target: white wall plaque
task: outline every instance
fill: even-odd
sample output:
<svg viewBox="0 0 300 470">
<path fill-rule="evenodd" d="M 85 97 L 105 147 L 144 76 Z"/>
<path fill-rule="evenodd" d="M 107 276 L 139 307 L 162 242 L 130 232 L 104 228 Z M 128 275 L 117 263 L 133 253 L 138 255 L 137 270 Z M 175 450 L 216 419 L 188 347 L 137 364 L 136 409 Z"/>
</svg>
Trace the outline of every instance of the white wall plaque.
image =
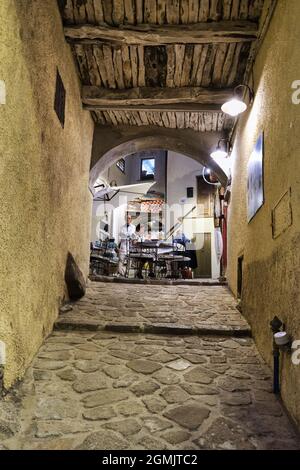
<svg viewBox="0 0 300 470">
<path fill-rule="evenodd" d="M 0 105 L 5 105 L 6 103 L 6 89 L 5 82 L 2 80 L 0 80 Z"/>
</svg>

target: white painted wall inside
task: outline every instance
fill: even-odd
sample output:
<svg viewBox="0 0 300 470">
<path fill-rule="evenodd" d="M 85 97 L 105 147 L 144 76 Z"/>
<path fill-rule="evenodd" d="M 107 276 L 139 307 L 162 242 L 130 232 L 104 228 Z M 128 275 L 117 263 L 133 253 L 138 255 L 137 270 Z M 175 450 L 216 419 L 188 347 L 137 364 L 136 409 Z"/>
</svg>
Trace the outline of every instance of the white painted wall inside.
<svg viewBox="0 0 300 470">
<path fill-rule="evenodd" d="M 167 203 L 168 207 L 167 222 L 167 230 L 177 222 L 178 218 L 183 216 L 193 208 L 197 203 L 197 182 L 196 177 L 202 175 L 203 166 L 194 160 L 184 155 L 169 151 L 167 163 Z M 217 279 L 220 274 L 220 265 L 217 259 L 215 247 L 215 235 L 214 222 L 213 218 L 203 218 L 197 217 L 197 209 L 184 220 L 183 227 L 183 231 L 188 238 L 192 239 L 195 233 L 211 233 L 212 269 L 212 278 Z M 193 187 L 193 198 L 187 198 L 187 187 Z"/>
<path fill-rule="evenodd" d="M 165 168 L 167 168 L 167 201 L 166 222 L 166 230 L 168 230 L 177 222 L 178 218 L 183 216 L 193 208 L 197 203 L 197 190 L 196 177 L 202 175 L 203 167 L 199 163 L 192 159 L 181 154 L 169 151 L 167 159 L 167 166 L 164 158 L 157 158 L 156 169 L 156 178 L 157 184 L 153 188 L 164 193 L 165 177 Z M 104 219 L 105 210 L 108 216 L 108 221 L 111 227 L 111 234 L 118 242 L 118 236 L 120 229 L 124 222 L 127 200 L 127 196 L 117 196 L 114 200 L 114 207 L 107 203 L 97 202 L 93 202 L 92 230 L 92 241 L 99 240 L 99 234 L 100 220 Z M 191 239 L 197 233 L 211 233 L 211 249 L 212 255 L 211 259 L 212 273 L 212 278 L 217 279 L 220 273 L 220 267 L 217 257 L 215 247 L 215 231 L 213 218 L 203 218 L 197 217 L 197 209 L 184 221 L 183 230 L 186 236 Z M 146 155 L 142 154 L 129 156 L 125 158 L 126 164 L 126 172 L 125 176 L 114 164 L 104 175 L 107 181 L 115 180 L 118 185 L 125 184 L 132 184 L 140 182 L 140 159 Z M 193 198 L 186 198 L 186 187 L 193 187 Z"/>
<path fill-rule="evenodd" d="M 132 184 L 141 182 L 140 176 L 141 162 L 141 158 L 155 158 L 155 178 L 156 184 L 150 189 L 152 190 L 163 193 L 165 192 L 165 181 L 166 159 L 166 151 L 158 150 L 149 151 L 141 152 L 137 154 L 130 155 L 125 158 L 126 163 L 126 167 L 128 170 L 128 174 L 130 174 L 130 183 L 127 184 Z"/>
<path fill-rule="evenodd" d="M 165 193 L 166 151 L 154 150 L 131 155 L 125 156 L 125 173 L 122 173 L 115 163 L 107 170 L 99 175 L 105 184 L 113 183 L 117 185 L 121 185 L 141 183 L 140 177 L 141 159 L 155 157 L 155 178 L 156 184 L 152 186 L 151 190 L 158 192 Z M 107 219 L 110 226 L 110 234 L 118 241 L 118 237 L 121 227 L 125 222 L 125 215 L 127 202 L 131 199 L 123 193 L 114 197 L 113 203 L 93 202 L 91 237 L 91 241 L 99 240 L 99 231 L 101 220 L 105 219 L 105 213 L 107 213 Z"/>
</svg>

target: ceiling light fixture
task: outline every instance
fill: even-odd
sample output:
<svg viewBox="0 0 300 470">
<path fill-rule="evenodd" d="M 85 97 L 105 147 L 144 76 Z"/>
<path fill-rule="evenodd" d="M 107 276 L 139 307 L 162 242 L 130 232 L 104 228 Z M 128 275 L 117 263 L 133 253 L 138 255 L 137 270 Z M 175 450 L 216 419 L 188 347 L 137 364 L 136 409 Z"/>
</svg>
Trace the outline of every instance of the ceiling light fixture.
<svg viewBox="0 0 300 470">
<path fill-rule="evenodd" d="M 246 89 L 249 93 L 249 103 L 252 103 L 254 96 L 254 91 L 247 85 L 238 85 L 234 90 L 234 94 L 232 99 L 223 104 L 221 108 L 223 112 L 233 117 L 235 117 L 242 113 L 247 109 L 247 105 L 244 100 L 244 90 Z"/>
</svg>

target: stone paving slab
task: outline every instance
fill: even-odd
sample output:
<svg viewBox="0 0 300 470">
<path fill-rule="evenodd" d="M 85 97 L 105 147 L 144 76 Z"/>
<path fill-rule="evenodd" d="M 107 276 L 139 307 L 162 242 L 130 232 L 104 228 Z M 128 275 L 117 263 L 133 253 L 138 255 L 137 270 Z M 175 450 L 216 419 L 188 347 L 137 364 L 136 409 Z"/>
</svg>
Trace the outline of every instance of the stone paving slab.
<svg viewBox="0 0 300 470">
<path fill-rule="evenodd" d="M 271 371 L 262 361 L 251 338 L 239 338 L 150 335 L 78 331 L 56 331 L 46 340 L 21 384 L 0 403 L 0 440 L 2 449 L 179 449 L 183 450 L 204 449 L 300 449 L 299 440 L 280 403 L 272 393 Z"/>
<path fill-rule="evenodd" d="M 195 335 L 211 334 L 218 335 L 251 336 L 251 331 L 249 325 L 236 308 L 236 301 L 226 286 L 215 285 L 205 286 L 185 285 L 171 286 L 143 285 L 94 282 L 90 283 L 85 297 L 72 305 L 72 310 L 61 313 L 55 324 L 55 329 L 85 329 L 94 331 L 101 330 L 161 334 Z"/>
</svg>

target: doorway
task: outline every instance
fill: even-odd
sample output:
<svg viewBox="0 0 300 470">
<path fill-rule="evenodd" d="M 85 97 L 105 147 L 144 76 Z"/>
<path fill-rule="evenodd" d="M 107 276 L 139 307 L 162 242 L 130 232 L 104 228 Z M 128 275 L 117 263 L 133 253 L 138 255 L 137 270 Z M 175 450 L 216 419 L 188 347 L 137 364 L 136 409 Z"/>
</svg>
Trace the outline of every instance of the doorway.
<svg viewBox="0 0 300 470">
<path fill-rule="evenodd" d="M 237 275 L 237 295 L 238 299 L 241 299 L 242 297 L 242 293 L 243 275 L 243 263 L 244 257 L 243 255 L 238 258 Z"/>
<path fill-rule="evenodd" d="M 211 233 L 195 233 L 196 243 L 197 268 L 194 270 L 194 274 L 195 278 L 212 278 L 211 253 Z"/>
<path fill-rule="evenodd" d="M 215 186 L 207 184 L 202 176 L 197 176 L 197 216 L 202 218 L 212 218 L 214 215 L 214 200 Z"/>
</svg>

